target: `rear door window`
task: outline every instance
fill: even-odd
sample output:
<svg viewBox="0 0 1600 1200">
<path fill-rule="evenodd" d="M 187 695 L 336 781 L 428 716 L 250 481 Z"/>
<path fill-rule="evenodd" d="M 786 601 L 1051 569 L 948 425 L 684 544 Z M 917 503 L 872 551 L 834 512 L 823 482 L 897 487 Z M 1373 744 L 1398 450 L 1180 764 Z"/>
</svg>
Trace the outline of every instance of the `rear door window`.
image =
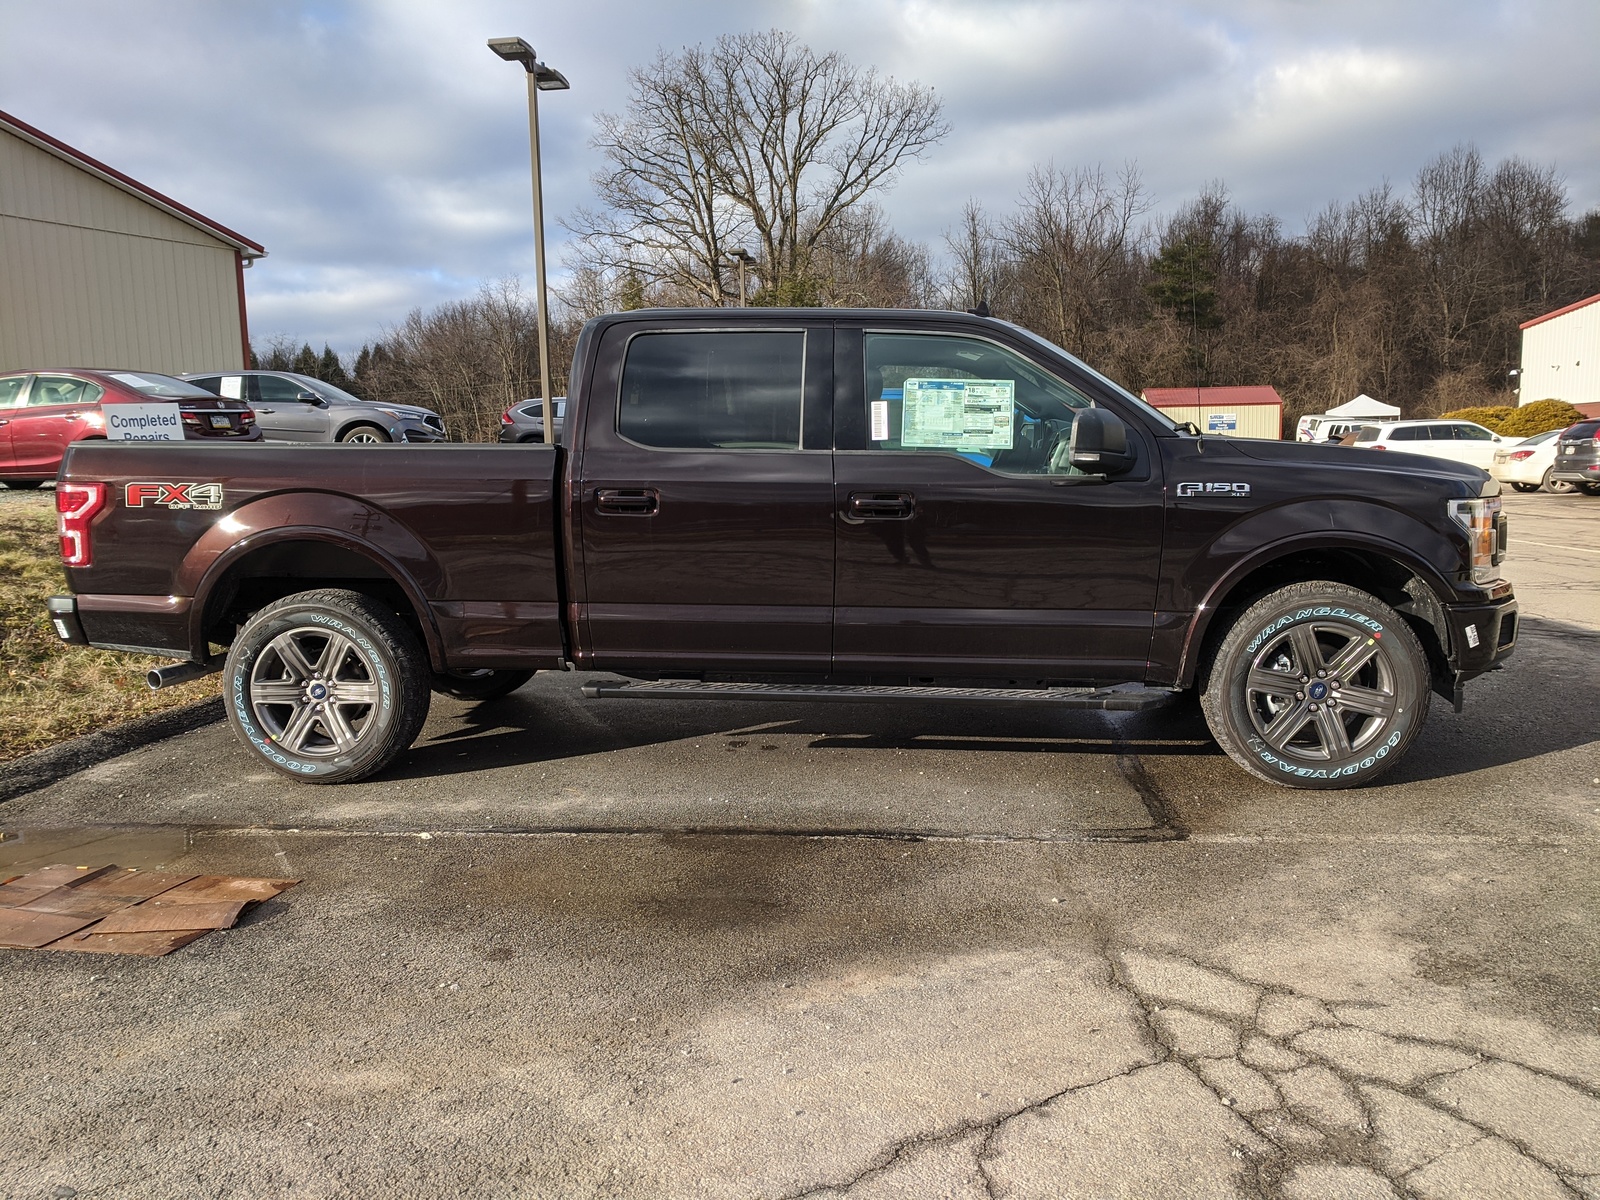
<svg viewBox="0 0 1600 1200">
<path fill-rule="evenodd" d="M 616 429 L 620 435 L 637 444 L 660 449 L 729 450 L 792 450 L 800 448 L 806 336 L 802 331 L 754 331 L 643 332 L 630 340 L 623 368 Z"/>
<path fill-rule="evenodd" d="M 1451 426 L 1454 439 L 1460 441 L 1493 441 L 1494 434 L 1487 429 L 1471 423 L 1456 423 Z"/>
<path fill-rule="evenodd" d="M 16 404 L 26 384 L 28 376 L 24 375 L 0 379 L 0 407 L 8 407 Z"/>
<path fill-rule="evenodd" d="M 1429 440 L 1429 427 L 1419 426 L 1397 428 L 1392 431 L 1388 440 L 1392 442 L 1415 441 Z"/>
<path fill-rule="evenodd" d="M 59 405 L 92 404 L 98 401 L 105 390 L 97 384 L 73 377 L 54 375 L 38 375 L 27 401 L 28 407 Z"/>
</svg>

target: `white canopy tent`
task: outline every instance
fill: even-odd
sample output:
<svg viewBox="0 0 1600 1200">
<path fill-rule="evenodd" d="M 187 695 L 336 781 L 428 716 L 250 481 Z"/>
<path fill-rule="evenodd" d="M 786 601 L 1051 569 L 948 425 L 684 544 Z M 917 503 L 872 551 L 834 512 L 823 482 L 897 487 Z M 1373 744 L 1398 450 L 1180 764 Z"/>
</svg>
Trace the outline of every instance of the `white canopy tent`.
<svg viewBox="0 0 1600 1200">
<path fill-rule="evenodd" d="M 1398 418 L 1401 414 L 1400 408 L 1378 401 L 1363 392 L 1351 401 L 1326 411 L 1325 416 L 1336 418 Z"/>
</svg>

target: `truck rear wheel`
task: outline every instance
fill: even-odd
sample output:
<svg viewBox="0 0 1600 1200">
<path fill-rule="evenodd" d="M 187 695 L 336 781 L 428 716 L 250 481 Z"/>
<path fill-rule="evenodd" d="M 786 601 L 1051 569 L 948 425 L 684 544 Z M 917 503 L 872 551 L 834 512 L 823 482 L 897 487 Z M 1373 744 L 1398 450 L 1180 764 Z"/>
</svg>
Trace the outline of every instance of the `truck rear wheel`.
<svg viewBox="0 0 1600 1200">
<path fill-rule="evenodd" d="M 1209 728 L 1229 757 L 1258 778 L 1296 788 L 1330 789 L 1368 785 L 1399 761 L 1425 722 L 1430 696 L 1428 661 L 1415 633 L 1392 608 L 1357 588 L 1328 580 L 1292 584 L 1262 598 L 1241 614 L 1217 645 L 1201 676 L 1201 703 Z"/>
<path fill-rule="evenodd" d="M 426 653 L 408 626 L 395 614 L 367 595 L 342 589 L 321 589 L 291 595 L 255 613 L 231 646 L 224 669 L 225 705 L 229 721 L 246 744 L 276 770 L 308 783 L 342 783 L 361 779 L 382 769 L 415 740 L 428 713 L 430 669 Z"/>
</svg>

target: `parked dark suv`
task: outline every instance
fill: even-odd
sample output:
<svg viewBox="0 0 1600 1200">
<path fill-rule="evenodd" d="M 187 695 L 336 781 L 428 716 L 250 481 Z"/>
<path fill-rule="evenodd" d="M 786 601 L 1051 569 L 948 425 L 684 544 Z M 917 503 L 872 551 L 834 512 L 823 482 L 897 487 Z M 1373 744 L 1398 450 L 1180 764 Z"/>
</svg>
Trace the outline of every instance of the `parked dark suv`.
<svg viewBox="0 0 1600 1200">
<path fill-rule="evenodd" d="M 1600 495 L 1600 419 L 1588 419 L 1574 424 L 1561 433 L 1557 441 L 1556 456 L 1548 478 L 1554 482 L 1568 482 L 1576 484 L 1589 495 Z"/>
</svg>

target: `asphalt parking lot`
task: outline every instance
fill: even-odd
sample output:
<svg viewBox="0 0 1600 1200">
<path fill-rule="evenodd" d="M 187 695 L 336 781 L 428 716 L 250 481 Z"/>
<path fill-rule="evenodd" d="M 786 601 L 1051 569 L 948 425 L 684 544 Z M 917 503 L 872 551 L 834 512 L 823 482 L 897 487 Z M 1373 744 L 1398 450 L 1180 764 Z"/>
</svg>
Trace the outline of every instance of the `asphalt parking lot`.
<svg viewBox="0 0 1600 1200">
<path fill-rule="evenodd" d="M 1600 497 L 1510 495 L 1511 559 L 1525 621 L 1510 667 L 1475 683 L 1459 716 L 1439 702 L 1409 759 L 1372 789 L 1308 794 L 1258 784 L 1223 758 L 1191 709 L 1142 716 L 581 700 L 578 676 L 551 674 L 491 705 L 437 701 L 422 739 L 394 769 L 363 785 L 308 788 L 259 772 L 220 725 L 155 744 L 0 805 L 0 866 L 89 861 L 304 879 L 240 925 L 158 960 L 0 951 L 9 1089 L 0 1136 L 0 1193 L 10 1196 L 1220 1197 L 1600 1197 L 1600 926 L 1595 852 L 1600 833 Z"/>
</svg>

